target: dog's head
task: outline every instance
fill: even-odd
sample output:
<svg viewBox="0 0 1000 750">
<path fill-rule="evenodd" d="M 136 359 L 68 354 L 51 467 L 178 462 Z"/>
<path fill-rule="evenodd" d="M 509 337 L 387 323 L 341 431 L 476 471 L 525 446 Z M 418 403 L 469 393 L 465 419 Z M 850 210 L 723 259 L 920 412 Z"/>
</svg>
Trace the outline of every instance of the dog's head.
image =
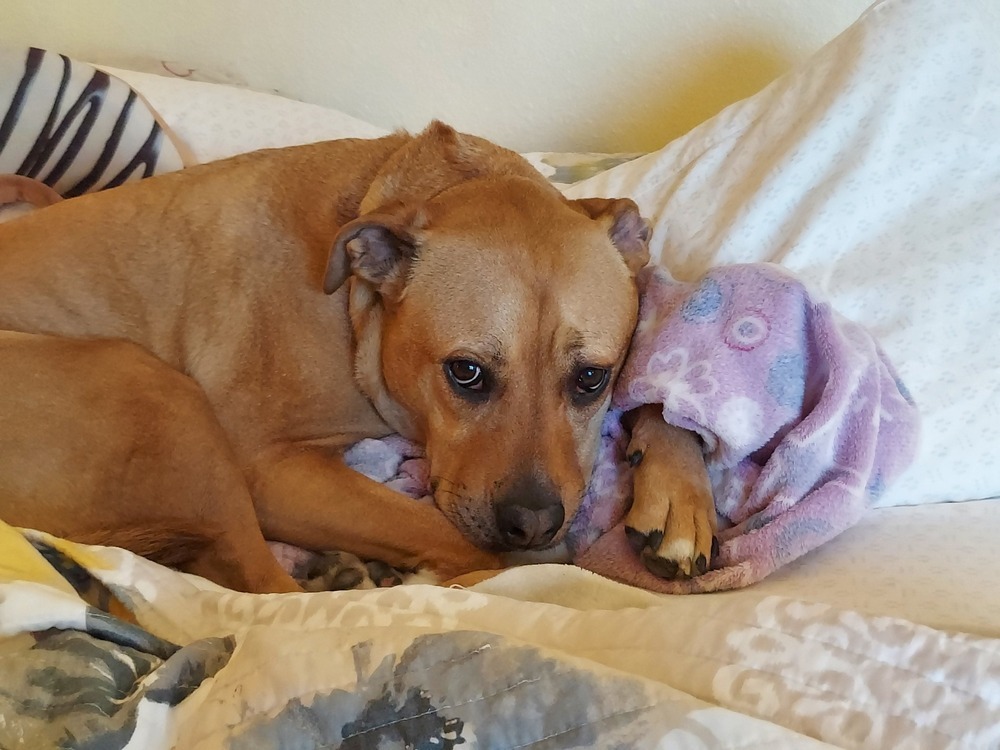
<svg viewBox="0 0 1000 750">
<path fill-rule="evenodd" d="M 636 322 L 638 297 L 633 274 L 648 261 L 647 228 L 631 200 L 568 201 L 538 177 L 486 170 L 484 174 L 456 182 L 425 201 L 404 201 L 370 212 L 340 229 L 327 271 L 326 290 L 330 293 L 352 274 L 351 317 L 357 334 L 357 379 L 393 428 L 426 445 L 436 504 L 472 542 L 486 549 L 523 550 L 544 548 L 558 542 L 582 498 L 596 455 L 601 423 Z"/>
</svg>

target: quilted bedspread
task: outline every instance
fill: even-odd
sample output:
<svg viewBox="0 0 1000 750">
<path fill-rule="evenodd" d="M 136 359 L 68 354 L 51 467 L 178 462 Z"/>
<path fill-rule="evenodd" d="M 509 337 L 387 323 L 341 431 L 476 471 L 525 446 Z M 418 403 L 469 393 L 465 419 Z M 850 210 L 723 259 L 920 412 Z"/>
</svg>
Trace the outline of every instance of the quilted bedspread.
<svg viewBox="0 0 1000 750">
<path fill-rule="evenodd" d="M 1000 644 L 992 640 L 942 632 L 900 620 L 868 617 L 831 607 L 771 596 L 669 598 L 646 609 L 572 609 L 467 591 L 415 585 L 370 591 L 260 596 L 229 592 L 114 549 L 85 547 L 0 525 L 0 748 L 185 748 L 568 748 L 572 747 L 769 748 L 993 747 L 1000 742 Z"/>
</svg>

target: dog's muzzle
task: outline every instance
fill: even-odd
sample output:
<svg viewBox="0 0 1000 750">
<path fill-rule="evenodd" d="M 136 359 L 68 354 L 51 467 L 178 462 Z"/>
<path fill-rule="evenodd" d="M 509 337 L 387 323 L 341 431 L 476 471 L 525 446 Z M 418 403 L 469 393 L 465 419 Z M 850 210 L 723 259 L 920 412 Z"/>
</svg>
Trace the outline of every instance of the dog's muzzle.
<svg viewBox="0 0 1000 750">
<path fill-rule="evenodd" d="M 565 519 L 565 512 L 558 490 L 547 480 L 528 475 L 517 479 L 495 502 L 495 516 L 501 544 L 508 550 L 535 550 L 547 547 L 555 538 Z"/>
</svg>

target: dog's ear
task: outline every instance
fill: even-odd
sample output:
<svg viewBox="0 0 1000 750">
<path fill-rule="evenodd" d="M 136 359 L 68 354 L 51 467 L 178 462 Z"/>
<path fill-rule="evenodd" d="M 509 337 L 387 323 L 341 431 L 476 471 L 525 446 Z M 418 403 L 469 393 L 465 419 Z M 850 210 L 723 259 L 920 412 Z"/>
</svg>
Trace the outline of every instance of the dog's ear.
<svg viewBox="0 0 1000 750">
<path fill-rule="evenodd" d="M 328 260 L 323 287 L 327 294 L 333 294 L 352 274 L 374 286 L 383 296 L 401 290 L 409 264 L 416 255 L 418 243 L 417 232 L 422 226 L 421 211 L 378 211 L 361 217 L 344 225 L 337 234 Z"/>
<path fill-rule="evenodd" d="M 648 242 L 650 235 L 649 225 L 641 216 L 637 205 L 630 199 L 587 198 L 570 201 L 571 204 L 597 221 L 606 224 L 608 236 L 621 254 L 632 274 L 637 272 L 649 262 Z"/>
</svg>

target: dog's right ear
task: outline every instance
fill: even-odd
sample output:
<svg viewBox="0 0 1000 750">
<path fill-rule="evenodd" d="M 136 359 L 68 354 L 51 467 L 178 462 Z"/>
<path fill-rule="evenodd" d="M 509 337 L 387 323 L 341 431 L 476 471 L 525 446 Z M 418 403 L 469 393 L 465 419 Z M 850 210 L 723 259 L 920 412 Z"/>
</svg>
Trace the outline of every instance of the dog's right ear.
<svg viewBox="0 0 1000 750">
<path fill-rule="evenodd" d="M 637 204 L 629 198 L 584 198 L 570 201 L 570 205 L 584 212 L 591 218 L 604 224 L 612 242 L 619 251 L 630 271 L 635 274 L 649 262 L 648 244 L 651 232 L 649 225 L 641 216 Z"/>
<path fill-rule="evenodd" d="M 405 280 L 406 272 L 417 251 L 418 241 L 416 234 L 422 223 L 419 211 L 402 214 L 395 212 L 377 212 L 365 215 L 344 225 L 337 234 L 328 260 L 323 286 L 325 293 L 331 294 L 341 287 L 351 274 L 371 284 L 384 296 L 400 291 Z"/>
</svg>

